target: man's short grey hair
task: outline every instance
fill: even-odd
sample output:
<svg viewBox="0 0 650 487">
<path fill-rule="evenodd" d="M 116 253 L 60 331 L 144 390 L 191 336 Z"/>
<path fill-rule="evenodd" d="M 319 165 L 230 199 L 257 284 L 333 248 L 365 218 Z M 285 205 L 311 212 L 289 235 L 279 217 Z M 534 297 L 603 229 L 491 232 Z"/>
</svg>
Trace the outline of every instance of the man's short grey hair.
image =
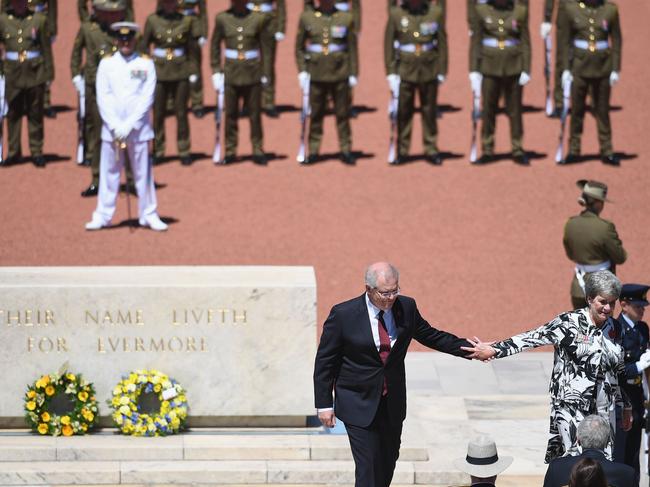
<svg viewBox="0 0 650 487">
<path fill-rule="evenodd" d="M 583 419 L 578 426 L 577 431 L 577 439 L 583 449 L 589 449 L 604 450 L 610 439 L 611 432 L 609 422 L 599 415 L 589 415 Z"/>
<path fill-rule="evenodd" d="M 585 278 L 585 296 L 592 299 L 598 296 L 604 296 L 616 299 L 619 297 L 622 289 L 622 285 L 620 281 L 612 272 L 606 270 L 589 273 Z"/>
<path fill-rule="evenodd" d="M 379 270 L 377 264 L 372 264 L 366 269 L 365 276 L 365 284 L 371 288 L 377 288 L 378 276 L 381 274 L 385 275 L 386 278 L 393 278 L 397 281 L 399 281 L 399 273 L 398 269 L 391 264 L 385 264 L 387 265 Z"/>
</svg>

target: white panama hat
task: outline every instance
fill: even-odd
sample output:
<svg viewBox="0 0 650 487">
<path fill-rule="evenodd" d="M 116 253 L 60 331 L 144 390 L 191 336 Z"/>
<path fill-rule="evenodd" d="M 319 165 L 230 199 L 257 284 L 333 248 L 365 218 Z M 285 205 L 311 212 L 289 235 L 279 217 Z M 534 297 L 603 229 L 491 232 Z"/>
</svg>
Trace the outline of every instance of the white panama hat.
<svg viewBox="0 0 650 487">
<path fill-rule="evenodd" d="M 466 457 L 455 459 L 453 463 L 457 469 L 475 477 L 484 478 L 488 478 L 499 474 L 509 467 L 513 460 L 513 457 L 499 457 L 497 451 L 496 445 L 493 439 L 487 436 L 480 436 L 469 442 Z"/>
</svg>

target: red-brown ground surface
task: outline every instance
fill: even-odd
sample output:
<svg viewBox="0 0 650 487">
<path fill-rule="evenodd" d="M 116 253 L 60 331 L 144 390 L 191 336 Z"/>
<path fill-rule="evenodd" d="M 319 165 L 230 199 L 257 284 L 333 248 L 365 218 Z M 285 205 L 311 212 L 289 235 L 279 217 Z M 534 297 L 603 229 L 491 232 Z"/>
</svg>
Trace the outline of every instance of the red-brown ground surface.
<svg viewBox="0 0 650 487">
<path fill-rule="evenodd" d="M 648 34 L 649 3 L 631 0 L 620 0 L 624 45 L 622 80 L 612 93 L 614 146 L 626 156 L 620 168 L 606 167 L 597 159 L 562 168 L 553 163 L 559 123 L 544 116 L 543 45 L 538 33 L 542 12 L 542 0 L 531 0 L 530 26 L 533 43 L 533 80 L 525 91 L 525 104 L 535 108 L 525 114 L 526 148 L 538 155 L 529 167 L 519 167 L 506 159 L 482 168 L 468 164 L 470 133 L 470 91 L 467 76 L 467 32 L 464 0 L 447 1 L 451 61 L 448 80 L 441 88 L 440 103 L 452 107 L 439 121 L 439 148 L 453 155 L 437 168 L 419 160 L 396 168 L 386 164 L 389 124 L 386 110 L 388 95 L 383 64 L 383 33 L 386 17 L 385 0 L 363 0 L 363 28 L 360 39 L 361 72 L 354 102 L 369 109 L 353 121 L 354 148 L 365 155 L 354 168 L 333 159 L 305 168 L 295 162 L 299 133 L 299 112 L 287 111 L 277 120 L 265 119 L 265 148 L 278 156 L 265 168 L 246 161 L 225 167 L 211 164 L 215 125 L 212 116 L 191 120 L 193 152 L 202 155 L 191 167 L 183 167 L 175 160 L 155 167 L 160 215 L 172 221 L 168 233 L 159 234 L 145 229 L 130 230 L 127 226 L 91 233 L 84 231 L 96 201 L 78 196 L 90 181 L 89 169 L 78 167 L 73 160 L 76 143 L 76 96 L 70 80 L 69 58 L 78 23 L 74 0 L 63 0 L 60 15 L 60 32 L 54 47 L 57 75 L 53 88 L 53 103 L 66 107 L 55 120 L 46 120 L 46 153 L 60 157 L 41 171 L 28 163 L 0 170 L 0 264 L 7 266 L 172 265 L 314 265 L 318 287 L 318 318 L 321 323 L 332 304 L 362 293 L 364 267 L 372 261 L 388 259 L 400 268 L 403 292 L 417 298 L 422 314 L 435 324 L 462 335 L 477 334 L 483 338 L 501 338 L 543 321 L 570 306 L 568 291 L 573 267 L 562 252 L 562 230 L 567 217 L 578 212 L 576 179 L 593 178 L 608 182 L 613 203 L 607 205 L 603 216 L 614 221 L 630 256 L 618 273 L 624 281 L 650 282 L 648 200 L 650 177 L 646 159 L 650 149 Z M 280 44 L 277 68 L 279 105 L 300 106 L 300 95 L 292 45 L 303 0 L 288 0 L 288 38 Z M 588 116 L 583 143 L 583 154 L 598 154 L 594 120 Z M 497 152 L 509 152 L 508 125 L 504 115 L 498 118 Z M 214 106 L 215 96 L 209 81 L 209 53 L 205 47 L 203 71 L 206 78 L 206 104 Z M 331 118 L 327 123 L 323 152 L 335 152 L 338 147 Z M 137 19 L 142 25 L 155 0 L 137 0 Z M 229 2 L 209 0 L 210 24 Z M 114 223 L 127 220 L 126 199 L 121 195 Z M 243 121 L 240 153 L 250 154 L 247 123 Z M 412 152 L 421 152 L 420 131 L 415 129 Z M 173 140 L 167 150 L 175 155 Z"/>
</svg>

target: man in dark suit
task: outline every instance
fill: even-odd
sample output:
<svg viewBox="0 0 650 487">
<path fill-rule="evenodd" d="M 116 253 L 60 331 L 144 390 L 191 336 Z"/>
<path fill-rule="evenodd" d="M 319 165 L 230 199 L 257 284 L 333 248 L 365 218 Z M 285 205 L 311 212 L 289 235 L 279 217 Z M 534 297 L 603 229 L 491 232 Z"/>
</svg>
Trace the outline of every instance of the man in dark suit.
<svg viewBox="0 0 650 487">
<path fill-rule="evenodd" d="M 314 379 L 315 403 L 321 423 L 329 428 L 335 425 L 335 415 L 345 423 L 355 464 L 355 487 L 386 487 L 390 485 L 399 452 L 402 424 L 406 414 L 405 357 L 412 338 L 431 348 L 462 357 L 468 355 L 460 349 L 469 342 L 449 333 L 435 329 L 421 316 L 413 299 L 399 294 L 399 272 L 389 263 L 374 263 L 367 268 L 365 279 L 366 291 L 363 295 L 333 307 L 325 323 L 315 361 Z M 333 401 L 332 390 L 336 393 Z"/>
<path fill-rule="evenodd" d="M 578 425 L 577 438 L 582 448 L 582 454 L 578 456 L 568 456 L 554 459 L 549 465 L 545 477 L 543 487 L 559 487 L 568 485 L 571 471 L 574 465 L 584 458 L 591 458 L 599 462 L 602 467 L 607 479 L 608 486 L 615 487 L 638 487 L 638 482 L 635 477 L 635 472 L 633 468 L 627 465 L 610 461 L 605 456 L 604 449 L 608 442 L 610 434 L 610 426 L 607 420 L 598 415 L 589 415 Z"/>
</svg>

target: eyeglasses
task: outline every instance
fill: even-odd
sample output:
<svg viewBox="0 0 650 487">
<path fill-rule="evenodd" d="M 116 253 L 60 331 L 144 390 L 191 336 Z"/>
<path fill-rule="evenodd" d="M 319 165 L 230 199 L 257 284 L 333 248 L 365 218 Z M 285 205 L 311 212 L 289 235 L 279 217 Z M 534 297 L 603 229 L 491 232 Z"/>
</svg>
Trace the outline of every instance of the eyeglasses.
<svg viewBox="0 0 650 487">
<path fill-rule="evenodd" d="M 400 294 L 401 290 L 399 286 L 397 289 L 385 291 L 381 291 L 376 288 L 374 288 L 374 290 L 377 294 L 383 298 L 389 299 L 396 296 Z"/>
</svg>

